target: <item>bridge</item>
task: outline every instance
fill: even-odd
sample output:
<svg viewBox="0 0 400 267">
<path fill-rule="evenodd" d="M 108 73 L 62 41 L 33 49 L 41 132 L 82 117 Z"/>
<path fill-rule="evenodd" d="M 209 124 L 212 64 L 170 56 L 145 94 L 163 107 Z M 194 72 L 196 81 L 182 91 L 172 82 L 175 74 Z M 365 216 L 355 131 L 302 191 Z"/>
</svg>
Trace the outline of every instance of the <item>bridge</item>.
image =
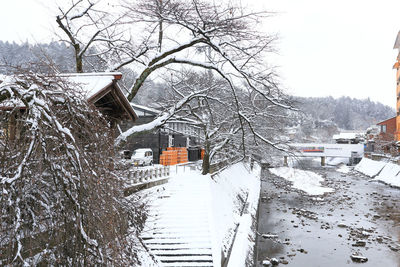
<svg viewBox="0 0 400 267">
<path fill-rule="evenodd" d="M 363 157 L 364 153 L 364 144 L 334 144 L 312 143 L 293 143 L 289 145 L 290 151 L 294 157 L 321 157 L 321 165 L 325 167 L 325 160 L 327 157 L 334 158 L 346 158 L 350 159 L 359 158 Z M 288 156 L 284 156 L 284 165 L 288 165 Z"/>
</svg>

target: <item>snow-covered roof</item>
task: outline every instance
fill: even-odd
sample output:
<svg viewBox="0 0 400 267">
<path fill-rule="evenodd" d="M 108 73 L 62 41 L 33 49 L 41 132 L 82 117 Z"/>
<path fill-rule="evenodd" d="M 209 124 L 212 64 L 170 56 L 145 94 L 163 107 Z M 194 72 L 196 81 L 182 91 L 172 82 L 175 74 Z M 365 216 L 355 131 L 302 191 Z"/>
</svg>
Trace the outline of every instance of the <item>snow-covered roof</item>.
<svg viewBox="0 0 400 267">
<path fill-rule="evenodd" d="M 122 76 L 122 74 L 118 72 L 110 72 L 108 73 L 78 73 L 62 74 L 59 76 L 65 78 L 70 82 L 78 84 L 84 92 L 86 99 L 90 100 L 93 97 L 112 84 L 114 80 L 119 80 Z"/>
<path fill-rule="evenodd" d="M 101 73 L 78 73 L 60 74 L 60 77 L 67 79 L 67 81 L 77 84 L 83 91 L 87 100 L 92 103 L 96 105 L 96 102 L 107 95 L 113 90 L 112 97 L 114 101 L 119 102 L 119 104 L 131 119 L 134 120 L 138 117 L 130 104 L 130 103 L 120 88 L 115 81 L 122 79 L 122 73 L 118 72 L 103 72 Z"/>
<path fill-rule="evenodd" d="M 387 122 L 391 121 L 391 119 L 394 124 L 395 122 L 396 116 L 392 117 L 388 119 L 378 122 L 377 125 L 385 124 Z"/>
<path fill-rule="evenodd" d="M 341 133 L 333 135 L 333 139 L 335 140 L 340 139 L 354 139 L 362 137 L 362 134 L 354 132 L 341 132 Z"/>
<path fill-rule="evenodd" d="M 190 124 L 195 125 L 199 124 L 199 122 L 195 120 L 189 118 L 179 117 L 174 116 L 172 119 L 168 120 L 168 122 L 174 122 Z"/>
<path fill-rule="evenodd" d="M 116 107 L 117 113 L 127 115 L 130 119 L 135 120 L 137 116 L 134 110 L 131 106 L 128 100 L 115 81 L 116 81 L 122 78 L 122 74 L 118 72 L 110 72 L 106 73 L 76 73 L 60 74 L 57 76 L 74 85 L 79 86 L 88 102 L 96 105 L 97 101 L 105 97 L 108 97 L 108 106 L 112 102 L 114 106 L 112 108 Z M 0 108 L 5 109 L 19 107 L 18 103 L 8 102 L 4 101 Z M 1 80 L 0 83 L 15 83 L 13 76 L 0 76 Z M 21 108 L 26 106 L 22 104 Z"/>
<path fill-rule="evenodd" d="M 131 103 L 132 108 L 134 109 L 136 113 L 140 116 L 139 114 L 142 113 L 149 113 L 153 115 L 157 115 L 161 113 L 162 112 L 158 110 L 153 108 L 137 104 Z"/>
<path fill-rule="evenodd" d="M 150 107 L 137 104 L 131 103 L 131 105 L 135 111 L 138 116 L 144 116 L 147 114 L 146 113 L 154 115 L 158 115 L 162 113 L 161 111 Z M 174 123 L 172 122 L 191 124 L 199 124 L 198 121 L 188 118 L 181 117 L 177 116 L 174 116 L 170 119 L 169 119 L 167 123 Z"/>
</svg>

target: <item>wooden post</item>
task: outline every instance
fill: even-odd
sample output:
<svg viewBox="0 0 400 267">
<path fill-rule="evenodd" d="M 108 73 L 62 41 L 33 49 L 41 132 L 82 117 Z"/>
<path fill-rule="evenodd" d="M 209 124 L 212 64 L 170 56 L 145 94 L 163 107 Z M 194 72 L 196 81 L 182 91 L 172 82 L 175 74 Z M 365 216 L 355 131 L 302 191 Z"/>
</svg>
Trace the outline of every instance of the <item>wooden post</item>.
<svg viewBox="0 0 400 267">
<path fill-rule="evenodd" d="M 15 114 L 10 114 L 10 116 L 8 124 L 8 128 L 9 140 L 14 141 L 16 137 L 16 121 Z"/>
<path fill-rule="evenodd" d="M 325 166 L 325 161 L 326 157 L 321 157 L 321 166 Z"/>
<path fill-rule="evenodd" d="M 288 157 L 286 156 L 284 156 L 284 166 L 288 166 Z"/>
</svg>

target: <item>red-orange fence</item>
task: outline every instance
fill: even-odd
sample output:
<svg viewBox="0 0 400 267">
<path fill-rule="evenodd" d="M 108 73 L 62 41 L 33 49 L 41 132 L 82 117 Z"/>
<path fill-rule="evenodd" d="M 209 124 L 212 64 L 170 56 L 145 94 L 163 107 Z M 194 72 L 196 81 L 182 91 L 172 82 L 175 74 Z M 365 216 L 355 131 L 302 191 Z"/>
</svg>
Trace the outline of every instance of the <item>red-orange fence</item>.
<svg viewBox="0 0 400 267">
<path fill-rule="evenodd" d="M 188 153 L 186 147 L 168 147 L 166 151 L 162 151 L 162 153 L 160 156 L 160 164 L 165 165 L 163 166 L 175 165 L 179 163 L 184 163 L 188 162 Z"/>
</svg>

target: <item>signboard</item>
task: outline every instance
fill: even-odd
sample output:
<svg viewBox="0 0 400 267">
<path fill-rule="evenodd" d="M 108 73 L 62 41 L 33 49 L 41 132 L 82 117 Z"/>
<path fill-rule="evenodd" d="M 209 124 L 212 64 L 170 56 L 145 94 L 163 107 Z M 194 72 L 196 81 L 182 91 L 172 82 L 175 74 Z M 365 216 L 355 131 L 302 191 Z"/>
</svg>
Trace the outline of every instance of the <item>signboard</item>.
<svg viewBox="0 0 400 267">
<path fill-rule="evenodd" d="M 301 144 L 289 144 L 289 145 L 296 156 L 308 156 L 312 157 L 314 156 L 337 157 L 344 157 L 349 158 L 352 156 L 352 152 L 356 152 L 355 153 L 357 157 L 362 157 L 364 153 L 364 144 L 320 144 L 305 143 Z"/>
</svg>

